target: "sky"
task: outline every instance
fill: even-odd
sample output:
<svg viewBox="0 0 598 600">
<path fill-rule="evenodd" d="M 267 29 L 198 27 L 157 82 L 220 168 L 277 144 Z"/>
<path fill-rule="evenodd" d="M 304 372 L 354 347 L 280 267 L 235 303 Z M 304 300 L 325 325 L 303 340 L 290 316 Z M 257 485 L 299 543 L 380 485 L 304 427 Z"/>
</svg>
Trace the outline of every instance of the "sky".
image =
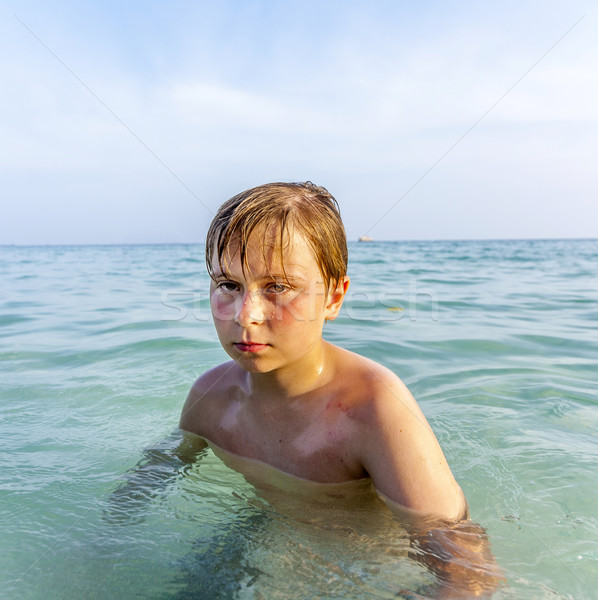
<svg viewBox="0 0 598 600">
<path fill-rule="evenodd" d="M 454 1 L 227 1 L 3 1 L 0 5 L 0 132 L 0 244 L 201 243 L 217 206 L 239 191 L 270 181 L 312 181 L 327 188 L 339 201 L 349 240 L 366 234 L 378 240 L 553 238 L 598 237 L 598 8 L 587 0 L 478 2 Z"/>
</svg>

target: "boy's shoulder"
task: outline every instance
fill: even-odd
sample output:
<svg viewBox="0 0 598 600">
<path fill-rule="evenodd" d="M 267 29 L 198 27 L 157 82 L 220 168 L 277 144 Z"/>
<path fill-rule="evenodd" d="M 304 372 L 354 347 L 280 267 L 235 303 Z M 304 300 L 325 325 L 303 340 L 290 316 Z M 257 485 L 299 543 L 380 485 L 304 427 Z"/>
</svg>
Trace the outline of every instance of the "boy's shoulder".
<svg viewBox="0 0 598 600">
<path fill-rule="evenodd" d="M 369 411 L 383 411 L 390 406 L 395 405 L 405 408 L 410 408 L 417 405 L 408 389 L 401 379 L 392 371 L 379 363 L 355 353 L 338 347 L 337 352 L 337 378 L 342 386 L 355 401 Z"/>
<path fill-rule="evenodd" d="M 191 388 L 191 393 L 196 394 L 206 394 L 211 391 L 215 393 L 226 390 L 232 386 L 239 385 L 242 373 L 244 372 L 235 361 L 231 360 L 218 365 L 209 369 L 196 379 Z"/>
<path fill-rule="evenodd" d="M 206 420 L 213 412 L 212 407 L 222 406 L 222 400 L 235 395 L 230 393 L 242 385 L 242 369 L 233 361 L 228 361 L 212 368 L 202 374 L 193 384 L 189 392 L 182 411 L 179 425 L 181 429 L 198 433 L 202 424 L 206 425 Z"/>
<path fill-rule="evenodd" d="M 336 351 L 337 365 L 333 394 L 335 408 L 349 419 L 342 421 L 347 424 L 353 447 L 371 447 L 373 438 L 388 446 L 391 439 L 395 438 L 400 429 L 410 432 L 411 440 L 421 439 L 422 431 L 421 424 L 425 424 L 424 430 L 429 428 L 422 411 L 407 387 L 395 373 L 381 364 L 352 352 L 340 348 Z"/>
<path fill-rule="evenodd" d="M 391 370 L 372 360 L 345 350 L 343 362 L 339 378 L 342 382 L 344 393 L 340 394 L 346 397 L 354 425 L 355 442 L 361 438 L 365 445 L 370 446 L 372 437 L 386 443 L 395 442 L 398 433 L 405 434 L 400 438 L 413 444 L 418 440 L 425 440 L 434 435 L 420 407 L 403 381 Z"/>
</svg>

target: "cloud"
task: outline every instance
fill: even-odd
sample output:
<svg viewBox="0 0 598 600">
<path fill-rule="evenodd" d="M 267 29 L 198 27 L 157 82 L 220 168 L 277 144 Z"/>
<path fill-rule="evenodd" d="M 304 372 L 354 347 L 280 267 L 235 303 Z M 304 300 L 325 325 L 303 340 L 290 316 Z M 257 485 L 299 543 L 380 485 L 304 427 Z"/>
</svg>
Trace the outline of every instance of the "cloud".
<svg viewBox="0 0 598 600">
<path fill-rule="evenodd" d="M 110 210 L 102 224 L 102 207 L 121 205 L 132 213 L 164 195 L 197 203 L 168 169 L 211 206 L 244 186 L 280 178 L 311 178 L 343 193 L 349 229 L 358 228 L 393 203 L 445 154 L 441 162 L 388 217 L 411 211 L 413 224 L 426 217 L 427 227 L 413 230 L 413 237 L 436 237 L 444 233 L 443 217 L 431 221 L 424 207 L 441 194 L 469 199 L 472 214 L 479 210 L 467 183 L 475 180 L 476 194 L 518 196 L 533 188 L 539 196 L 551 197 L 575 186 L 582 221 L 589 222 L 594 215 L 587 199 L 596 192 L 593 158 L 596 154 L 597 82 L 594 72 L 598 53 L 590 13 L 504 96 L 500 98 L 585 11 L 587 3 L 575 0 L 569 3 L 486 6 L 458 3 L 454 6 L 405 7 L 392 2 L 293 6 L 263 3 L 238 11 L 235 2 L 187 13 L 183 3 L 165 9 L 153 4 L 139 21 L 131 9 L 85 5 L 55 13 L 40 5 L 19 12 L 34 31 L 66 65 L 67 69 L 16 22 L 2 25 L 5 54 L 12 57 L 0 66 L 5 91 L 0 97 L 0 121 L 5 141 L 0 150 L 5 194 L 41 212 L 49 205 L 46 221 L 70 212 L 72 230 L 89 225 L 71 205 L 83 196 L 96 215 L 96 231 L 110 231 Z M 163 227 L 174 230 L 185 221 L 178 209 L 167 218 L 156 208 L 155 227 L 147 216 L 147 232 Z M 507 238 L 513 207 L 505 218 L 497 218 Z M 20 234 L 10 222 L 15 206 L 5 222 L 12 240 Z M 500 102 L 449 152 L 445 153 L 501 98 Z M 476 224 L 474 237 L 483 236 Z"/>
</svg>

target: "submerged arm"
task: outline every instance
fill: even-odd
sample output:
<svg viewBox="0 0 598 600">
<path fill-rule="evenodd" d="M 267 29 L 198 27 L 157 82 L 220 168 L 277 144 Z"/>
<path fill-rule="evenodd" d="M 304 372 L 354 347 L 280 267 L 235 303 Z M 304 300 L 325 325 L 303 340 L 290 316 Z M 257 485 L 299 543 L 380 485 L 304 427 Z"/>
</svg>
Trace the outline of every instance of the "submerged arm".
<svg viewBox="0 0 598 600">
<path fill-rule="evenodd" d="M 145 450 L 141 458 L 135 466 L 127 471 L 117 487 L 110 495 L 106 512 L 106 519 L 111 520 L 130 519 L 133 511 L 143 508 L 151 499 L 167 488 L 170 483 L 180 474 L 184 474 L 206 451 L 207 445 L 204 440 L 194 435 L 177 429 L 166 438 L 157 444 Z"/>
<path fill-rule="evenodd" d="M 410 556 L 430 570 L 437 577 L 434 589 L 427 592 L 427 596 L 439 600 L 452 600 L 468 598 L 490 598 L 496 590 L 505 583 L 504 573 L 496 561 L 491 551 L 488 535 L 482 526 L 468 519 L 452 521 L 422 514 L 399 505 L 379 493 L 381 498 L 398 518 L 401 525 L 410 534 Z M 403 590 L 406 598 L 418 598 L 417 594 Z"/>
<path fill-rule="evenodd" d="M 429 523 L 423 527 L 415 527 L 411 529 L 411 538 L 412 556 L 431 570 L 437 576 L 437 588 L 435 597 L 441 599 L 482 598 L 490 598 L 493 594 L 505 581 L 503 573 L 492 554 L 486 531 L 478 524 L 469 520 L 453 523 Z"/>
</svg>

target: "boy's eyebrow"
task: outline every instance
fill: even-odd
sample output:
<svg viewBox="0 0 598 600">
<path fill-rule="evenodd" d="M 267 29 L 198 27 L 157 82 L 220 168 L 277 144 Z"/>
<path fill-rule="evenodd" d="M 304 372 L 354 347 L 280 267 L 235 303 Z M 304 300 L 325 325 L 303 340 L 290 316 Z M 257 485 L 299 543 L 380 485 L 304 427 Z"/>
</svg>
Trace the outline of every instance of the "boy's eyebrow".
<svg viewBox="0 0 598 600">
<path fill-rule="evenodd" d="M 267 273 L 258 278 L 263 279 L 274 279 L 295 280 L 302 280 L 301 276 L 294 275 L 286 273 Z"/>
<path fill-rule="evenodd" d="M 255 276 L 254 277 L 259 280 L 266 280 L 279 279 L 291 281 L 301 281 L 304 279 L 300 276 L 286 273 L 266 272 Z M 224 278 L 227 279 L 234 279 L 234 276 L 232 274 L 218 270 L 213 271 L 213 278 L 216 279 Z"/>
</svg>

